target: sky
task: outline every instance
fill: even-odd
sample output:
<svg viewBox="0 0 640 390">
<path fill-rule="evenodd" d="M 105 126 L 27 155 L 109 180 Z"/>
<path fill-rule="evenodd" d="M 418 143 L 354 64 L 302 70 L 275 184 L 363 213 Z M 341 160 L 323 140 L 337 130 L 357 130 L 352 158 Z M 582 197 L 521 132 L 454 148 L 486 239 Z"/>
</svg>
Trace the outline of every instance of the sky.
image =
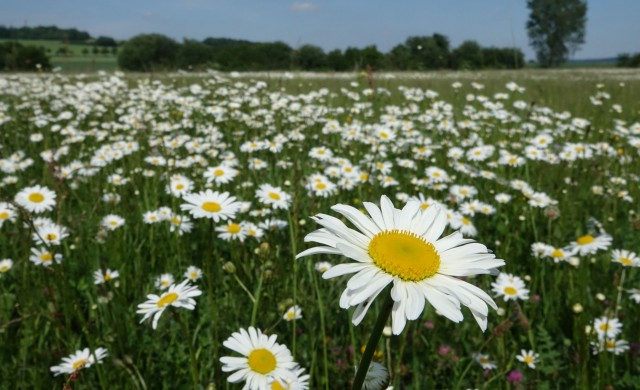
<svg viewBox="0 0 640 390">
<path fill-rule="evenodd" d="M 525 25 L 528 18 L 526 0 L 317 0 L 295 2 L 283 0 L 6 0 L 0 0 L 0 25 L 19 26 L 55 25 L 65 28 L 73 27 L 88 32 L 95 37 L 103 35 L 125 40 L 140 33 L 160 33 L 181 41 L 185 38 L 200 40 L 209 37 L 243 39 L 260 42 L 282 41 L 295 48 L 305 44 L 314 44 L 328 51 L 338 48 L 363 47 L 374 44 L 384 53 L 410 36 L 440 33 L 448 36 L 453 48 L 468 39 L 475 40 L 483 46 L 520 47 L 528 59 L 535 58 L 534 52 L 529 46 Z M 589 59 L 614 57 L 621 53 L 640 52 L 640 0 L 588 0 L 586 43 L 572 58 Z"/>
</svg>

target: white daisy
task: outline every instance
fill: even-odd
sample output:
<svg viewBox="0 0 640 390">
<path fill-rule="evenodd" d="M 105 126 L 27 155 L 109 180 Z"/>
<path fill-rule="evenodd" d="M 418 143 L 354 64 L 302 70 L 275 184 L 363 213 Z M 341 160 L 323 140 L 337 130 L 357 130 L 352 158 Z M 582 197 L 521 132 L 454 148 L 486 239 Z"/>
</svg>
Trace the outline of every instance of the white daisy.
<svg viewBox="0 0 640 390">
<path fill-rule="evenodd" d="M 189 266 L 183 276 L 187 279 L 194 282 L 202 277 L 202 270 L 199 268 L 195 266 Z"/>
<path fill-rule="evenodd" d="M 36 228 L 36 229 L 32 237 L 35 243 L 39 245 L 60 245 L 62 239 L 68 237 L 68 235 L 66 227 L 53 223 L 49 223 Z"/>
<path fill-rule="evenodd" d="M 529 290 L 527 289 L 523 280 L 517 276 L 505 273 L 500 273 L 495 282 L 492 283 L 492 289 L 497 297 L 503 297 L 505 301 L 514 300 L 529 300 Z"/>
<path fill-rule="evenodd" d="M 522 348 L 520 355 L 516 355 L 516 359 L 521 362 L 525 363 L 530 368 L 535 369 L 535 364 L 538 360 L 539 358 L 539 354 L 535 353 L 532 350 L 526 351 Z"/>
<path fill-rule="evenodd" d="M 174 278 L 172 274 L 166 273 L 165 273 L 156 278 L 155 283 L 155 287 L 160 289 L 162 290 L 166 289 L 171 285 L 174 283 Z"/>
<path fill-rule="evenodd" d="M 276 209 L 288 209 L 291 203 L 291 196 L 285 192 L 279 187 L 274 187 L 268 184 L 262 184 L 256 192 L 256 196 L 259 201 Z"/>
<path fill-rule="evenodd" d="M 284 313 L 283 318 L 286 321 L 290 321 L 297 320 L 302 318 L 302 312 L 301 308 L 297 305 L 295 305 L 291 307 Z"/>
<path fill-rule="evenodd" d="M 37 265 L 41 265 L 46 267 L 50 265 L 55 261 L 56 263 L 60 263 L 62 259 L 62 254 L 53 254 L 48 250 L 44 248 L 39 249 L 35 248 L 31 248 L 31 254 L 29 258 L 30 261 Z"/>
<path fill-rule="evenodd" d="M 87 368 L 94 364 L 101 364 L 103 359 L 108 355 L 106 348 L 97 348 L 92 354 L 89 348 L 85 348 L 84 350 L 78 350 L 73 354 L 68 357 L 62 359 L 62 363 L 59 365 L 50 367 L 51 372 L 56 376 L 62 374 L 72 374 L 80 369 Z"/>
<path fill-rule="evenodd" d="M 222 164 L 214 167 L 209 167 L 204 174 L 205 179 L 206 178 L 208 183 L 224 184 L 228 183 L 234 179 L 238 175 L 238 170 L 235 169 L 226 164 Z"/>
<path fill-rule="evenodd" d="M 104 271 L 100 269 L 101 270 L 96 270 L 93 275 L 94 277 L 94 284 L 99 285 L 97 284 L 102 284 L 110 281 L 111 280 L 119 277 L 119 272 L 117 271 L 113 271 L 109 269 L 104 270 Z"/>
<path fill-rule="evenodd" d="M 112 231 L 124 225 L 125 221 L 125 219 L 119 216 L 114 214 L 111 214 L 106 216 L 102 219 L 101 226 L 102 226 L 107 229 Z"/>
<path fill-rule="evenodd" d="M 347 274 L 355 274 L 348 282 L 340 300 L 341 308 L 357 306 L 352 319 L 354 324 L 359 324 L 373 301 L 390 284 L 394 284 L 391 293 L 394 303 L 392 311 L 392 329 L 394 334 L 400 334 L 408 321 L 418 319 L 425 307 L 425 300 L 430 302 L 435 309 L 454 322 L 459 322 L 463 320 L 460 304 L 468 306 L 482 330 L 487 326 L 488 305 L 497 308 L 490 296 L 480 289 L 456 277 L 493 273 L 505 263 L 490 253 L 485 246 L 463 237 L 459 232 L 440 238 L 446 226 L 446 214 L 436 205 L 422 211 L 419 202 L 408 202 L 402 210 L 395 208 L 387 196 L 382 196 L 380 208 L 369 202 L 362 203 L 371 217 L 366 216 L 353 207 L 339 204 L 331 208 L 341 214 L 361 231 L 351 229 L 338 219 L 321 213 L 313 218 L 324 227 L 306 236 L 304 240 L 325 244 L 300 253 L 298 257 L 316 254 L 338 254 L 354 259 L 355 263 L 339 264 L 324 273 L 323 278 L 328 279 Z"/>
<path fill-rule="evenodd" d="M 309 374 L 305 374 L 305 368 L 294 368 L 296 369 L 290 370 L 291 376 L 281 379 L 276 379 L 270 378 L 269 382 L 271 383 L 269 389 L 274 390 L 308 390 L 309 386 L 308 382 L 310 378 Z"/>
<path fill-rule="evenodd" d="M 286 346 L 276 343 L 277 335 L 267 336 L 258 329 L 249 326 L 248 330 L 242 329 L 238 332 L 234 332 L 222 345 L 242 355 L 242 357 L 225 356 L 220 358 L 222 365 L 222 371 L 227 372 L 235 371 L 226 379 L 231 383 L 245 382 L 243 390 L 257 389 L 266 390 L 272 380 L 286 380 L 294 375 L 290 372 L 297 366 L 290 352 Z"/>
<path fill-rule="evenodd" d="M 9 204 L 5 202 L 0 202 L 0 228 L 2 227 L 4 223 L 8 221 L 12 222 L 15 221 L 16 217 L 16 213 L 13 207 Z"/>
<path fill-rule="evenodd" d="M 171 306 L 184 308 L 190 310 L 195 308 L 196 302 L 193 298 L 201 295 L 202 292 L 195 286 L 190 286 L 188 279 L 177 285 L 172 284 L 166 292 L 160 296 L 153 294 L 147 295 L 147 301 L 138 305 L 137 313 L 145 315 L 140 322 L 141 323 L 152 317 L 152 328 L 156 329 L 158 321 L 165 309 Z"/>
<path fill-rule="evenodd" d="M 599 250 L 605 250 L 611 245 L 612 241 L 612 237 L 605 233 L 596 236 L 589 234 L 582 236 L 576 239 L 576 241 L 571 243 L 570 246 L 571 250 L 578 254 L 582 256 L 595 253 Z"/>
<path fill-rule="evenodd" d="M 184 196 L 183 199 L 186 203 L 180 206 L 181 209 L 187 211 L 195 218 L 211 218 L 216 222 L 235 217 L 235 213 L 240 209 L 240 205 L 234 196 L 230 196 L 228 192 L 220 193 L 207 190 L 196 194 L 189 194 Z"/>
<path fill-rule="evenodd" d="M 0 273 L 5 273 L 9 271 L 13 266 L 13 261 L 10 259 L 4 259 L 0 261 Z"/>
<path fill-rule="evenodd" d="M 229 220 L 229 223 L 225 225 L 216 227 L 215 230 L 220 233 L 217 236 L 227 241 L 235 240 L 239 240 L 240 242 L 244 241 L 247 235 L 246 231 L 241 224 L 236 223 Z"/>
<path fill-rule="evenodd" d="M 633 252 L 626 250 L 619 250 L 617 249 L 612 251 L 612 261 L 619 263 L 626 267 L 630 266 L 635 267 L 640 267 L 640 258 Z"/>
<path fill-rule="evenodd" d="M 610 318 L 606 316 L 598 318 L 594 321 L 594 328 L 599 340 L 608 339 L 615 339 L 622 331 L 623 324 L 616 318 Z"/>
<path fill-rule="evenodd" d="M 36 185 L 36 186 L 24 188 L 23 190 L 16 194 L 15 201 L 18 205 L 33 213 L 41 213 L 52 210 L 55 206 L 56 196 L 55 192 L 44 186 Z"/>
</svg>

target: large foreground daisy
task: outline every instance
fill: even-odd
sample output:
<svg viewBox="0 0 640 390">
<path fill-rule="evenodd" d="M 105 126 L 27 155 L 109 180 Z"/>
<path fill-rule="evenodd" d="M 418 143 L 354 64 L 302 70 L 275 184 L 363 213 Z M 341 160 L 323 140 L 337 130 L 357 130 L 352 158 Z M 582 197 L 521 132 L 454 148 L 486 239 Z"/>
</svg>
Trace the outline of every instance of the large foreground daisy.
<svg viewBox="0 0 640 390">
<path fill-rule="evenodd" d="M 304 240 L 323 244 L 300 253 L 298 257 L 316 254 L 338 254 L 351 258 L 357 262 L 336 265 L 321 275 L 326 279 L 354 273 L 340 299 L 340 307 L 345 308 L 356 306 L 352 320 L 355 325 L 359 324 L 373 301 L 392 282 L 391 296 L 394 302 L 392 310 L 392 329 L 394 334 L 400 334 L 408 321 L 418 319 L 425 307 L 425 300 L 446 317 L 455 322 L 462 322 L 461 304 L 469 308 L 483 331 L 487 328 L 488 303 L 495 309 L 496 305 L 490 296 L 480 289 L 456 277 L 496 273 L 496 268 L 504 265 L 504 261 L 496 258 L 485 246 L 463 237 L 459 232 L 440 238 L 447 224 L 445 211 L 435 205 L 422 211 L 419 202 L 409 201 L 402 210 L 396 209 L 388 197 L 382 195 L 380 208 L 369 202 L 363 203 L 370 217 L 350 206 L 339 204 L 331 208 L 346 217 L 359 231 L 351 229 L 338 219 L 329 215 L 319 214 L 313 218 L 324 227 L 307 235 Z"/>
<path fill-rule="evenodd" d="M 222 371 L 227 372 L 236 371 L 227 378 L 230 383 L 245 381 L 244 390 L 254 389 L 267 390 L 270 383 L 281 380 L 286 381 L 295 376 L 291 370 L 295 369 L 296 365 L 290 352 L 287 347 L 276 342 L 277 335 L 267 336 L 258 329 L 249 326 L 248 330 L 242 329 L 238 332 L 234 332 L 222 345 L 242 355 L 242 357 L 224 356 L 219 360 L 223 363 Z"/>
</svg>

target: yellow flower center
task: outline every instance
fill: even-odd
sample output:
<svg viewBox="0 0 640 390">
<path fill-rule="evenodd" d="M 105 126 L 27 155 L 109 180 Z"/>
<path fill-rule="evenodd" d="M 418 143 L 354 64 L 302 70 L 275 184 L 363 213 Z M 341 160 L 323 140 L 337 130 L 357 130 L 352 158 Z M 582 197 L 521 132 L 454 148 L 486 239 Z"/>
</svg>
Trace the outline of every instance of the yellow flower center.
<svg viewBox="0 0 640 390">
<path fill-rule="evenodd" d="M 599 328 L 600 328 L 601 331 L 606 331 L 610 329 L 610 327 L 608 323 L 604 323 L 602 324 L 601 324 Z"/>
<path fill-rule="evenodd" d="M 422 203 L 421 205 L 421 209 L 424 210 L 426 210 L 429 206 L 429 204 L 427 203 Z"/>
<path fill-rule="evenodd" d="M 176 225 L 179 225 L 181 221 L 180 220 L 180 219 L 176 217 L 172 217 L 170 220 L 170 222 Z"/>
<path fill-rule="evenodd" d="M 172 303 L 177 300 L 179 296 L 178 295 L 178 294 L 173 292 L 167 294 L 163 296 L 158 300 L 157 305 L 160 309 Z"/>
<path fill-rule="evenodd" d="M 489 363 L 489 359 L 487 358 L 483 358 L 485 357 L 479 359 L 479 361 L 480 363 L 485 364 Z"/>
<path fill-rule="evenodd" d="M 289 386 L 285 387 L 282 386 L 279 381 L 275 380 L 274 380 L 271 385 L 271 390 L 285 390 L 289 389 Z"/>
<path fill-rule="evenodd" d="M 632 261 L 628 258 L 623 257 L 621 258 L 620 259 L 620 263 L 621 263 L 626 266 L 628 266 L 632 265 Z"/>
<path fill-rule="evenodd" d="M 215 202 L 204 202 L 201 207 L 206 211 L 209 212 L 219 212 L 221 209 L 221 205 Z"/>
<path fill-rule="evenodd" d="M 471 221 L 468 219 L 464 217 L 463 217 L 461 221 L 464 225 L 470 225 Z"/>
<path fill-rule="evenodd" d="M 182 183 L 178 184 L 177 183 L 176 188 L 177 190 L 181 190 L 184 189 L 184 184 L 180 184 Z"/>
<path fill-rule="evenodd" d="M 563 251 L 559 249 L 555 249 L 551 254 L 551 257 L 556 258 L 560 258 L 564 257 L 564 255 Z"/>
<path fill-rule="evenodd" d="M 44 200 L 44 196 L 40 193 L 34 192 L 36 193 L 31 193 L 28 198 L 29 200 L 30 201 L 34 203 L 39 203 L 43 201 Z"/>
<path fill-rule="evenodd" d="M 239 233 L 241 229 L 240 225 L 236 224 L 237 223 L 232 223 L 227 226 L 227 231 L 230 233 L 235 234 Z"/>
<path fill-rule="evenodd" d="M 105 274 L 104 277 L 104 281 L 108 281 L 112 279 L 111 275 L 109 274 Z"/>
<path fill-rule="evenodd" d="M 315 187 L 316 189 L 321 190 L 326 189 L 326 184 L 322 183 L 317 183 Z"/>
<path fill-rule="evenodd" d="M 531 364 L 533 361 L 533 357 L 531 356 L 525 356 L 524 358 L 524 362 L 528 364 Z"/>
<path fill-rule="evenodd" d="M 1 212 L 0 215 L 0 220 L 3 220 L 8 219 L 9 215 L 9 213 L 5 211 L 6 212 Z"/>
<path fill-rule="evenodd" d="M 114 226 L 118 225 L 118 222 L 115 220 L 113 220 L 108 223 L 112 226 Z"/>
<path fill-rule="evenodd" d="M 615 341 L 611 340 L 607 340 L 609 341 L 606 341 L 606 348 L 611 349 L 615 348 Z"/>
<path fill-rule="evenodd" d="M 48 253 L 44 253 L 40 256 L 40 260 L 44 262 L 46 262 L 51 261 L 53 257 L 52 254 Z"/>
<path fill-rule="evenodd" d="M 0 272 L 7 272 L 5 271 L 9 270 L 9 266 L 5 265 L 1 265 L 3 266 L 0 266 Z"/>
<path fill-rule="evenodd" d="M 261 374 L 267 374 L 271 372 L 276 368 L 277 362 L 275 357 L 273 353 L 266 349 L 255 349 L 249 354 L 248 361 L 249 366 L 252 370 Z"/>
<path fill-rule="evenodd" d="M 515 295 L 517 294 L 517 290 L 514 288 L 510 286 L 504 288 L 504 293 L 508 295 Z"/>
<path fill-rule="evenodd" d="M 53 233 L 50 233 L 45 236 L 45 240 L 52 241 L 57 239 L 57 235 Z"/>
<path fill-rule="evenodd" d="M 88 361 L 88 359 L 81 359 L 76 361 L 75 361 L 72 366 L 73 370 L 76 371 L 84 367 L 85 365 Z"/>
<path fill-rule="evenodd" d="M 577 243 L 580 245 L 586 245 L 591 243 L 595 241 L 595 239 L 592 235 L 588 234 L 589 235 L 582 236 L 577 239 Z"/>
<path fill-rule="evenodd" d="M 270 198 L 277 201 L 281 199 L 280 195 L 276 193 L 272 192 L 271 192 L 268 194 L 269 198 Z"/>
<path fill-rule="evenodd" d="M 375 235 L 369 244 L 368 248 L 368 252 L 374 262 L 374 264 L 387 273 L 400 278 L 406 281 L 420 281 L 432 276 L 439 270 L 440 264 L 440 257 L 433 244 L 411 232 L 393 229 L 381 232 Z"/>
<path fill-rule="evenodd" d="M 223 172 L 225 171 L 221 169 L 217 169 L 214 171 L 214 175 L 217 177 L 223 176 L 225 172 Z"/>
</svg>

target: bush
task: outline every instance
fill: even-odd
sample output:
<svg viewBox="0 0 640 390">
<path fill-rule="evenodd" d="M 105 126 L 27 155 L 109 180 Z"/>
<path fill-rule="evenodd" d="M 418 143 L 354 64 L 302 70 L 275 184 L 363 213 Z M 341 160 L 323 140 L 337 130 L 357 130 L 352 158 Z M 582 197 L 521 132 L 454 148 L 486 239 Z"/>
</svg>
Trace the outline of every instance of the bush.
<svg viewBox="0 0 640 390">
<path fill-rule="evenodd" d="M 177 66 L 177 61 L 180 45 L 173 40 L 165 36 L 158 34 L 143 34 L 134 37 L 125 43 L 119 51 L 118 59 L 118 63 L 121 68 L 125 70 L 150 72 L 155 71 L 172 69 Z"/>
<path fill-rule="evenodd" d="M 48 56 L 43 48 L 32 46 L 24 46 L 17 42 L 8 42 L 0 45 L 0 70 L 8 70 L 13 71 L 17 70 L 24 71 L 35 71 L 41 69 L 50 69 L 51 67 Z M 40 68 L 36 66 L 40 64 Z"/>
</svg>

